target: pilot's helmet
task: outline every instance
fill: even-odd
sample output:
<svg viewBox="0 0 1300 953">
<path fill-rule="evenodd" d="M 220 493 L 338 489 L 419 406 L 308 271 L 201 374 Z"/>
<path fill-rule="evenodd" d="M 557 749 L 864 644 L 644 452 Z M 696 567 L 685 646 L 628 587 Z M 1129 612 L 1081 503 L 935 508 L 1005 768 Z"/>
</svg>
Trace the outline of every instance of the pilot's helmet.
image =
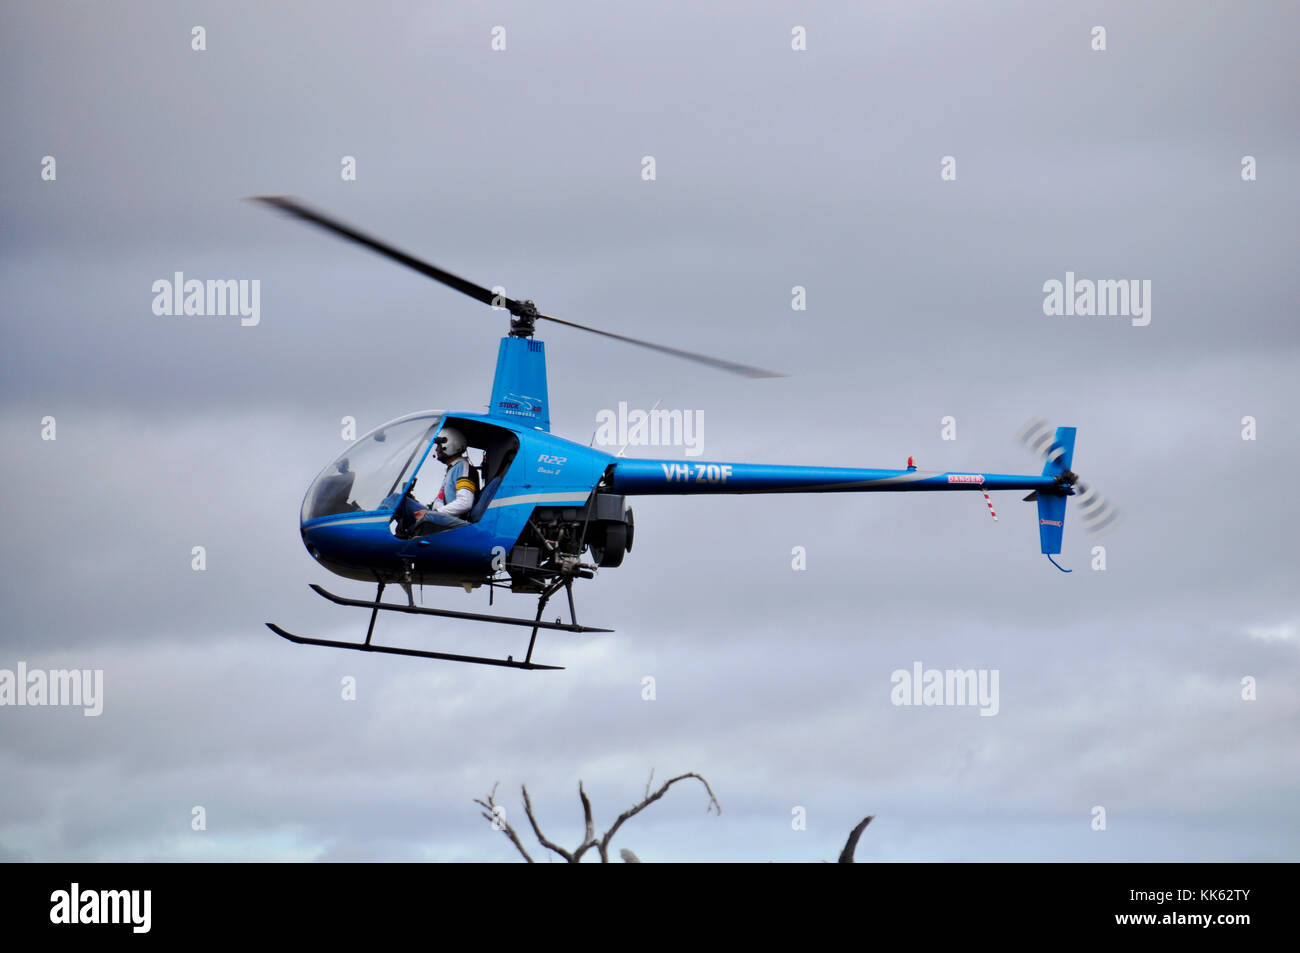
<svg viewBox="0 0 1300 953">
<path fill-rule="evenodd" d="M 462 454 L 467 446 L 465 436 L 458 430 L 451 427 L 444 427 L 435 439 L 435 443 L 445 456 L 452 457 Z"/>
</svg>

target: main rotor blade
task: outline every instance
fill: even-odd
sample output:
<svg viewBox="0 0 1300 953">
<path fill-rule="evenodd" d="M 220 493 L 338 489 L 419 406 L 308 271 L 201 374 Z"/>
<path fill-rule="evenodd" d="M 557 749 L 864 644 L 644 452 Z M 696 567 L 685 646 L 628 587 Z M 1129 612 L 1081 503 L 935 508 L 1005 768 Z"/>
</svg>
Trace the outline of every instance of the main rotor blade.
<svg viewBox="0 0 1300 953">
<path fill-rule="evenodd" d="M 657 344 L 628 336 L 602 330 L 544 314 L 537 314 L 539 319 L 553 322 L 671 355 L 751 378 L 766 378 L 785 377 L 783 373 L 771 371 L 673 347 Z"/>
<path fill-rule="evenodd" d="M 359 244 L 484 303 L 502 305 L 516 315 L 521 307 L 519 302 L 496 295 L 490 290 L 437 267 L 312 209 L 287 196 L 253 196 L 252 200 L 277 208 L 300 219 L 319 226 L 353 242 Z"/>
<path fill-rule="evenodd" d="M 311 208 L 288 196 L 253 196 L 252 200 L 276 208 L 302 220 L 316 225 L 363 246 L 486 304 L 504 308 L 516 317 L 529 321 L 534 317 L 614 339 L 751 378 L 768 378 L 786 376 L 779 373 L 686 350 L 658 344 L 538 313 L 531 302 L 508 298 L 428 263 Z"/>
</svg>

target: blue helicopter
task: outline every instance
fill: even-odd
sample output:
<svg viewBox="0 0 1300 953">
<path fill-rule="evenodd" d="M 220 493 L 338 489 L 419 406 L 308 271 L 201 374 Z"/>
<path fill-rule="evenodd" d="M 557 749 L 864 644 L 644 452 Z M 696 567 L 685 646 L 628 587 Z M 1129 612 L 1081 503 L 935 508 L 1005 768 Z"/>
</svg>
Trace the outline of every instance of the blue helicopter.
<svg viewBox="0 0 1300 953">
<path fill-rule="evenodd" d="M 1021 440 L 1046 459 L 1041 475 L 919 471 L 910 460 L 904 470 L 626 459 L 551 434 L 544 343 L 535 337 L 537 321 L 550 321 L 753 378 L 781 376 L 774 372 L 593 328 L 540 313 L 532 301 L 513 300 L 445 271 L 285 196 L 260 196 L 255 199 L 394 260 L 483 303 L 509 311 L 510 333 L 501 339 L 488 413 L 431 410 L 400 417 L 364 435 L 322 470 L 306 492 L 299 518 L 304 547 L 320 566 L 337 575 L 378 585 L 374 601 L 343 598 L 313 584 L 310 588 L 335 604 L 371 610 L 364 643 L 302 637 L 267 622 L 272 632 L 295 643 L 526 669 L 557 669 L 532 661 L 538 631 L 610 632 L 577 623 L 572 584 L 621 564 L 634 543 L 634 519 L 627 497 L 646 495 L 848 492 L 981 491 L 995 520 L 989 491 L 1026 490 L 1037 505 L 1042 553 L 1050 559 L 1061 552 L 1066 500 L 1077 493 L 1087 528 L 1097 531 L 1111 526 L 1117 513 L 1071 470 L 1076 429 L 1033 420 L 1020 433 Z M 523 659 L 480 657 L 381 645 L 372 640 L 380 610 L 516 626 L 532 630 Z M 417 518 L 426 510 L 414 497 L 418 478 L 432 473 L 426 484 L 440 479 L 439 446 L 451 433 L 481 457 L 470 480 L 474 503 L 464 514 L 431 522 Z M 412 586 L 489 588 L 489 606 L 497 588 L 539 597 L 533 619 L 415 606 Z M 562 589 L 568 601 L 569 622 L 542 620 L 545 607 Z M 403 588 L 407 604 L 382 600 L 390 584 Z"/>
</svg>

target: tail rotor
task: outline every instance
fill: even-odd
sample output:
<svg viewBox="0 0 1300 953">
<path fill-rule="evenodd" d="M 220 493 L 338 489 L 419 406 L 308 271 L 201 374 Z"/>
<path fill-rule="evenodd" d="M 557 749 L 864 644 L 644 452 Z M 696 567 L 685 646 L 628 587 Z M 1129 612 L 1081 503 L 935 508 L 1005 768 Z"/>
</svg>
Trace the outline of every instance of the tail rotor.
<svg viewBox="0 0 1300 953">
<path fill-rule="evenodd" d="M 1092 486 L 1071 470 L 1076 430 L 1071 427 L 1053 428 L 1044 418 L 1036 417 L 1029 420 L 1016 434 L 1019 442 L 1045 461 L 1042 476 L 1054 478 L 1052 488 L 1037 490 L 1026 497 L 1026 501 L 1036 501 L 1038 511 L 1041 551 L 1058 569 L 1068 572 L 1051 557 L 1060 554 L 1062 542 L 1067 499 L 1072 495 L 1076 497 L 1084 527 L 1090 534 L 1099 535 L 1115 527 L 1120 513 Z"/>
<path fill-rule="evenodd" d="M 1107 533 L 1118 524 L 1120 513 L 1095 487 L 1069 470 L 1070 461 L 1067 456 L 1062 475 L 1067 478 L 1063 482 L 1074 487 L 1076 499 L 1085 530 L 1096 535 Z M 1025 423 L 1017 433 L 1018 442 L 1045 461 L 1049 468 L 1058 463 L 1067 453 L 1066 448 L 1058 438 L 1059 430 L 1053 427 L 1043 417 L 1034 417 Z"/>
</svg>

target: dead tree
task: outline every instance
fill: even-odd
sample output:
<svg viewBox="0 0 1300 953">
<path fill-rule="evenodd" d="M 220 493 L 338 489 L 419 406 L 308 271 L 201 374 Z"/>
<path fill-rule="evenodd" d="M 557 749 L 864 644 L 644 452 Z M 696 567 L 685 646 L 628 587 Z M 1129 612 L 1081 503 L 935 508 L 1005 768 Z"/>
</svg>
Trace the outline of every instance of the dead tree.
<svg viewBox="0 0 1300 953">
<path fill-rule="evenodd" d="M 596 848 L 602 864 L 609 862 L 610 841 L 624 823 L 664 796 L 673 784 L 689 778 L 695 778 L 703 784 L 710 798 L 705 812 L 714 811 L 720 814 L 720 806 L 707 781 L 699 774 L 692 772 L 672 778 L 651 794 L 652 772 L 642 800 L 621 814 L 610 828 L 598 839 L 595 833 L 591 805 L 580 779 L 579 794 L 583 810 L 585 830 L 583 840 L 573 851 L 569 851 L 548 839 L 542 832 L 535 816 L 526 786 L 521 786 L 525 813 L 536 838 L 541 845 L 571 863 L 578 863 L 589 849 Z M 482 816 L 503 832 L 528 863 L 535 863 L 514 828 L 506 819 L 504 807 L 494 800 L 499 781 L 484 799 L 473 799 L 483 809 Z M 856 847 L 864 830 L 874 819 L 874 815 L 868 815 L 852 829 L 838 858 L 838 863 L 854 863 Z M 639 859 L 630 849 L 622 848 L 619 855 L 625 863 L 640 863 Z"/>
<path fill-rule="evenodd" d="M 583 810 L 585 829 L 583 839 L 574 850 L 569 851 L 548 839 L 543 833 L 535 816 L 526 786 L 521 786 L 525 813 L 534 834 L 541 846 L 557 854 L 569 863 L 578 863 L 592 847 L 596 850 L 602 863 L 609 862 L 610 842 L 623 824 L 663 797 L 674 783 L 692 778 L 697 779 L 705 788 L 709 798 L 705 812 L 720 812 L 720 806 L 705 777 L 693 772 L 683 774 L 666 781 L 652 793 L 653 770 L 646 785 L 644 798 L 621 814 L 604 834 L 597 838 L 594 827 L 591 804 L 579 780 L 579 795 Z M 482 816 L 503 832 L 527 862 L 535 862 L 524 846 L 518 834 L 506 818 L 504 808 L 495 801 L 496 783 L 486 799 L 475 799 L 475 803 L 483 808 Z M 624 862 L 639 863 L 639 859 L 630 850 L 624 849 L 619 853 Z"/>
</svg>

